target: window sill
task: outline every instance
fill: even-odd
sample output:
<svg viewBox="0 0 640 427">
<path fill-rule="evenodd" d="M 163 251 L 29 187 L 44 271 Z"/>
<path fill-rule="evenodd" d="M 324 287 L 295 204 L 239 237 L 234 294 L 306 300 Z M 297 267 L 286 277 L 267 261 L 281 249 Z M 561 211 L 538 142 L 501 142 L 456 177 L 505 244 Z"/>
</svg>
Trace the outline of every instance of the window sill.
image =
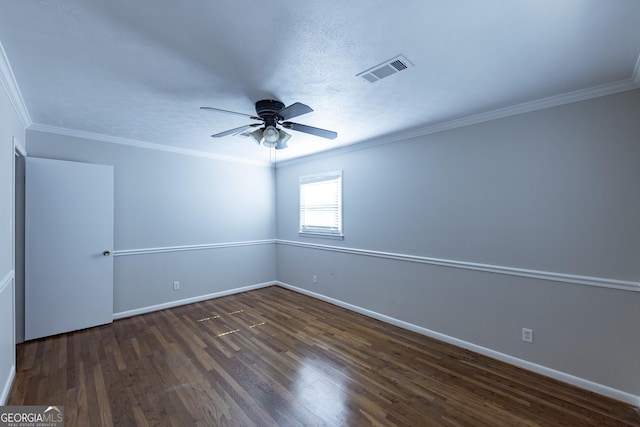
<svg viewBox="0 0 640 427">
<path fill-rule="evenodd" d="M 308 237 L 319 238 L 337 240 L 342 240 L 344 239 L 344 235 L 338 235 L 326 234 L 318 233 L 302 232 L 298 232 L 298 235 L 302 237 Z"/>
</svg>

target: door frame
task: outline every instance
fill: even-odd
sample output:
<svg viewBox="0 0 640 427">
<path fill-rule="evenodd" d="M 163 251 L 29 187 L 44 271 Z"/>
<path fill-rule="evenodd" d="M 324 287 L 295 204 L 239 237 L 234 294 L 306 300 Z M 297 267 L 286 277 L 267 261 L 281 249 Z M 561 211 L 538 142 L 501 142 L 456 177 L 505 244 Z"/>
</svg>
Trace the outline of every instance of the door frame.
<svg viewBox="0 0 640 427">
<path fill-rule="evenodd" d="M 24 184 L 25 180 L 24 168 L 22 168 L 23 173 L 19 178 L 17 175 L 18 171 L 16 167 L 16 162 L 20 159 L 24 160 L 27 156 L 27 152 L 25 146 L 19 138 L 13 135 L 12 142 L 14 154 L 12 164 L 12 220 L 11 227 L 12 237 L 12 269 L 14 273 L 13 288 L 13 305 L 14 337 L 14 345 L 24 341 L 24 280 L 25 276 L 24 265 L 24 249 L 20 255 L 16 251 L 17 246 L 24 248 L 25 239 L 24 228 L 18 231 L 16 226 L 20 220 L 24 225 L 24 205 L 20 210 L 16 204 L 16 196 L 18 191 L 21 191 L 23 201 L 24 197 L 25 188 Z M 19 275 L 17 268 L 22 266 L 22 271 Z M 21 187 L 18 187 L 19 179 L 22 183 Z M 20 302 L 20 307 L 16 305 Z"/>
</svg>

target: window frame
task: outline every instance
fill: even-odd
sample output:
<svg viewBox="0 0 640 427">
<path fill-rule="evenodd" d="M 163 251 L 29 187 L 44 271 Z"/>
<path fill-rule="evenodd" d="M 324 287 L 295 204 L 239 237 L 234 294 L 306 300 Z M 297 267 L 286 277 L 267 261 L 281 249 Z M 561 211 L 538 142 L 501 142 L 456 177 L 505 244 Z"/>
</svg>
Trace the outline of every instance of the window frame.
<svg viewBox="0 0 640 427">
<path fill-rule="evenodd" d="M 299 177 L 299 197 L 298 204 L 299 210 L 298 214 L 299 220 L 299 225 L 298 234 L 302 236 L 306 236 L 335 239 L 344 239 L 343 228 L 343 207 L 342 188 L 343 170 L 334 170 L 334 171 L 302 176 Z M 326 181 L 337 181 L 337 223 L 335 228 L 328 228 L 316 225 L 303 224 L 303 186 Z"/>
</svg>

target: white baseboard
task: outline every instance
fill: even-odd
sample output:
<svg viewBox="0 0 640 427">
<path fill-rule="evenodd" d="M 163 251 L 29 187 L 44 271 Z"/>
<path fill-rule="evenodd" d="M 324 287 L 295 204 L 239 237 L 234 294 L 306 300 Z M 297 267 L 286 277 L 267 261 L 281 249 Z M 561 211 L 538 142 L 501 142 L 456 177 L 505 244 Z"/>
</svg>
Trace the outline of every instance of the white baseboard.
<svg viewBox="0 0 640 427">
<path fill-rule="evenodd" d="M 360 307 L 301 288 L 277 281 L 276 284 L 283 287 L 333 304 L 364 315 L 420 334 L 450 344 L 454 345 L 533 372 L 564 382 L 589 391 L 627 403 L 640 408 L 640 397 L 608 386 L 597 383 L 563 372 L 518 358 L 484 347 L 446 335 Z"/>
<path fill-rule="evenodd" d="M 6 405 L 16 373 L 16 370 L 15 365 L 12 365 L 7 380 L 4 385 L 2 392 L 0 395 L 0 406 L 2 406 Z"/>
<path fill-rule="evenodd" d="M 179 300 L 172 301 L 156 305 L 115 313 L 113 315 L 114 320 L 138 315 L 165 309 L 179 306 L 207 300 L 257 289 L 274 285 L 276 283 L 272 281 L 229 290 L 208 294 L 193 297 Z"/>
</svg>

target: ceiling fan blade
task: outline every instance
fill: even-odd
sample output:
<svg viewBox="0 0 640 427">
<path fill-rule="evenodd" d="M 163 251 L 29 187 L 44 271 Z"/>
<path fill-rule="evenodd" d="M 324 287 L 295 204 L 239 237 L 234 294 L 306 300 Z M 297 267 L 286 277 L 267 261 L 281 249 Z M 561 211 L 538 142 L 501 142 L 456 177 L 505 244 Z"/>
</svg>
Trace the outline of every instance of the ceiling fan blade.
<svg viewBox="0 0 640 427">
<path fill-rule="evenodd" d="M 262 120 L 262 119 L 253 115 L 242 113 L 226 110 L 210 107 L 200 107 L 201 110 L 207 110 L 221 112 L 233 114 L 251 118 L 251 119 L 258 120 Z"/>
<path fill-rule="evenodd" d="M 247 125 L 221 132 L 217 134 L 212 135 L 210 136 L 214 138 L 223 137 L 229 135 L 234 135 L 242 132 L 251 127 L 258 126 L 262 125 L 260 124 L 249 124 L 251 125 Z"/>
<path fill-rule="evenodd" d="M 310 107 L 301 103 L 297 102 L 282 109 L 277 113 L 278 117 L 282 120 L 286 120 L 305 114 L 309 113 L 313 111 Z"/>
<path fill-rule="evenodd" d="M 334 139 L 338 136 L 336 132 L 318 128 L 310 126 L 297 123 L 289 122 L 285 122 L 281 124 L 283 127 L 305 133 L 310 134 L 324 138 L 330 139 Z"/>
</svg>

